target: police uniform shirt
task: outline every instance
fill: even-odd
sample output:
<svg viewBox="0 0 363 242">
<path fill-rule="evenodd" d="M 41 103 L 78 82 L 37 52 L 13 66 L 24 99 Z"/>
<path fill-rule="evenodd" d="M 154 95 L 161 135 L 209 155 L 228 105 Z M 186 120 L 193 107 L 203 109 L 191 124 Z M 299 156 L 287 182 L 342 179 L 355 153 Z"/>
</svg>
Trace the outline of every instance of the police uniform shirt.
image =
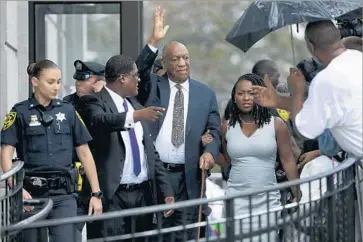
<svg viewBox="0 0 363 242">
<path fill-rule="evenodd" d="M 35 166 L 69 166 L 72 162 L 72 153 L 74 148 L 88 143 L 92 138 L 82 120 L 71 104 L 57 99 L 52 100 L 50 104 L 46 107 L 41 106 L 34 97 L 27 100 L 16 104 L 6 118 L 1 133 L 1 144 L 11 145 L 16 148 L 19 159 L 24 160 L 26 165 Z M 44 125 L 44 118 L 46 114 L 50 116 L 54 119 L 48 126 Z"/>
</svg>

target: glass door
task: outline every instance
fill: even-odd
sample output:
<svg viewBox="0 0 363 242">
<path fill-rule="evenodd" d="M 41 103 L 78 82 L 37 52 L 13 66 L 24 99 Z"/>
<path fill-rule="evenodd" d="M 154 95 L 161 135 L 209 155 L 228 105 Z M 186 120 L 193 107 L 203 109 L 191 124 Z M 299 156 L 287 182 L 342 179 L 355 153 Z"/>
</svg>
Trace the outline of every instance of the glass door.
<svg viewBox="0 0 363 242">
<path fill-rule="evenodd" d="M 136 14 L 141 6 L 138 2 L 125 3 L 121 2 L 71 2 L 67 3 L 54 1 L 52 2 L 32 2 L 29 6 L 29 23 L 30 27 L 29 32 L 29 41 L 30 63 L 42 59 L 49 59 L 53 61 L 61 67 L 63 83 L 59 98 L 61 98 L 75 91 L 73 76 L 75 69 L 73 64 L 75 60 L 92 61 L 105 64 L 110 57 L 116 54 L 121 54 L 123 47 L 122 30 L 132 27 L 123 23 L 122 11 L 124 7 L 129 13 L 135 10 Z M 133 41 L 134 49 L 139 49 L 141 48 L 139 41 Z M 140 25 L 133 23 L 133 28 Z"/>
</svg>

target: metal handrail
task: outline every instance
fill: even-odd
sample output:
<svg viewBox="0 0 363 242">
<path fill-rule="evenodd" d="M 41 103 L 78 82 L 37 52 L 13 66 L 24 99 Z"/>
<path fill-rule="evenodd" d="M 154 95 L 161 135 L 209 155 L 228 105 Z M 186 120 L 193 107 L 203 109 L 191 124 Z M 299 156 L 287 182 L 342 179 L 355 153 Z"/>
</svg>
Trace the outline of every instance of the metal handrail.
<svg viewBox="0 0 363 242">
<path fill-rule="evenodd" d="M 105 214 L 91 217 L 86 215 L 82 216 L 59 219 L 52 219 L 45 221 L 41 221 L 30 224 L 24 224 L 15 228 L 17 229 L 25 229 L 43 227 L 62 225 L 73 223 L 73 224 L 78 223 L 117 218 L 120 217 L 130 217 L 144 214 L 167 211 L 172 209 L 173 210 L 205 204 L 222 200 L 231 200 L 240 197 L 250 196 L 255 194 L 268 192 L 272 190 L 281 190 L 288 187 L 295 186 L 328 177 L 345 170 L 361 160 L 350 159 L 331 169 L 316 175 L 309 177 L 281 183 L 264 188 L 254 190 L 253 192 L 241 192 L 217 198 L 206 199 L 197 199 L 179 202 L 174 204 L 168 204 L 156 205 L 145 207 L 124 210 L 105 213 Z M 14 230 L 13 226 L 11 226 L 2 229 L 5 231 L 9 231 Z"/>
<path fill-rule="evenodd" d="M 3 181 L 13 176 L 14 175 L 23 168 L 24 164 L 25 163 L 21 161 L 17 161 L 13 163 L 12 166 L 7 172 L 0 175 L 0 181 Z"/>
<path fill-rule="evenodd" d="M 23 201 L 23 204 L 26 206 L 38 205 L 45 204 L 44 208 L 43 208 L 39 211 L 33 215 L 15 224 L 10 225 L 13 229 L 9 231 L 0 228 L 0 236 L 5 235 L 3 234 L 7 233 L 7 236 L 17 234 L 17 233 L 22 230 L 17 228 L 22 225 L 31 224 L 39 220 L 45 219 L 53 208 L 53 203 L 52 199 L 48 199 L 44 198 L 45 199 L 31 199 Z"/>
<path fill-rule="evenodd" d="M 15 224 L 11 225 L 13 227 L 12 228 L 16 229 L 20 226 L 28 224 L 31 224 L 38 220 L 41 220 L 46 218 L 52 209 L 53 207 L 53 200 L 51 199 L 46 198 L 42 199 L 31 199 L 24 201 L 24 205 L 28 206 L 31 205 L 36 205 L 45 204 L 45 205 L 40 211 L 33 215 Z"/>
</svg>

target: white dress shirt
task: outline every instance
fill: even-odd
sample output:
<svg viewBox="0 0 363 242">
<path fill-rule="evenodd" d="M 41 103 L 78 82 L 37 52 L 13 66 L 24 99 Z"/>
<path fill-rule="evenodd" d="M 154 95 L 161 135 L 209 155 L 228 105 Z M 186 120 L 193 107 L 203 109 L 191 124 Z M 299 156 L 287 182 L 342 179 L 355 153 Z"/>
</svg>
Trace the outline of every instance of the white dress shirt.
<svg viewBox="0 0 363 242">
<path fill-rule="evenodd" d="M 135 175 L 133 169 L 133 158 L 131 145 L 128 131 L 120 131 L 125 147 L 125 161 L 123 171 L 121 178 L 121 184 L 138 184 L 148 180 L 147 173 L 147 166 L 146 159 L 147 161 L 146 155 L 144 151 L 143 138 L 143 129 L 141 123 L 139 122 L 134 123 L 133 116 L 134 109 L 130 103 L 126 100 L 128 107 L 128 111 L 126 115 L 125 128 L 134 128 L 137 141 L 139 147 L 140 157 L 141 171 L 138 176 Z M 111 90 L 105 87 L 109 93 L 116 106 L 119 113 L 125 112 L 123 104 L 125 99 Z"/>
<path fill-rule="evenodd" d="M 344 150 L 354 157 L 358 158 L 363 156 L 362 135 L 362 52 L 354 50 L 348 50 L 343 53 L 332 60 L 326 68 L 317 74 L 310 85 L 308 99 L 304 102 L 302 110 L 297 115 L 295 121 L 296 126 L 299 132 L 307 138 L 312 139 L 320 135 L 325 129 L 329 129 L 339 145 Z"/>
<path fill-rule="evenodd" d="M 157 137 L 155 145 L 158 152 L 162 161 L 168 163 L 181 164 L 185 164 L 185 143 L 179 146 L 180 147 L 175 147 L 172 143 L 171 137 L 172 135 L 172 126 L 175 96 L 178 90 L 176 83 L 169 80 L 170 90 L 170 94 L 169 103 L 165 118 L 163 124 Z M 189 93 L 189 80 L 188 80 L 181 84 L 181 89 L 183 93 L 184 97 L 184 141 L 185 139 L 185 130 L 188 111 Z"/>
</svg>

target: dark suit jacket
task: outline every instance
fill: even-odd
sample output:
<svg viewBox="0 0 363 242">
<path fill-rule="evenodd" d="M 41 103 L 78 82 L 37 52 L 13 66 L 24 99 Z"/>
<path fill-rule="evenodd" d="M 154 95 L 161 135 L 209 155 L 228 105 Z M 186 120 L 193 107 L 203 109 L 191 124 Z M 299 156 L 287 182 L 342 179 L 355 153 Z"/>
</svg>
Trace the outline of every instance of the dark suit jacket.
<svg viewBox="0 0 363 242">
<path fill-rule="evenodd" d="M 145 45 L 135 62 L 137 66 L 140 78 L 142 85 L 139 85 L 137 100 L 142 104 L 146 103 L 147 100 L 149 95 L 149 91 L 151 87 L 150 78 L 150 76 L 153 64 L 157 56 L 158 52 L 154 53 L 149 47 L 148 45 Z"/>
<path fill-rule="evenodd" d="M 69 102 L 75 107 L 76 107 L 79 100 L 79 98 L 76 92 L 75 93 L 68 95 L 63 98 L 63 100 Z"/>
<path fill-rule="evenodd" d="M 104 87 L 99 93 L 83 96 L 78 103 L 77 109 L 83 119 L 93 138 L 89 145 L 95 160 L 100 186 L 106 197 L 110 199 L 114 194 L 120 183 L 125 160 L 125 146 L 119 131 L 125 130 L 124 126 L 126 113 L 119 113 L 116 106 L 107 90 Z M 173 192 L 165 169 L 153 144 L 151 136 L 145 123 L 141 121 L 144 136 L 143 138 L 144 150 L 147 157 L 148 177 L 152 184 L 154 192 L 154 202 L 157 202 L 156 193 L 157 189 L 163 192 L 164 197 L 173 196 Z M 134 100 L 129 99 L 135 110 L 144 108 Z M 89 188 L 83 188 L 87 194 Z"/>
<path fill-rule="evenodd" d="M 189 79 L 189 101 L 186 127 L 185 150 L 185 167 L 187 191 L 190 199 L 199 198 L 200 194 L 201 173 L 199 167 L 199 161 L 200 157 L 203 152 L 209 152 L 217 159 L 220 149 L 220 118 L 216 96 L 213 90 L 201 83 L 193 79 Z M 170 90 L 169 82 L 167 76 L 159 77 L 153 74 L 148 77 L 143 78 L 139 84 L 139 94 L 137 97 L 138 101 L 144 106 L 158 106 L 166 108 L 166 112 L 169 104 Z M 159 122 L 149 123 L 149 127 L 153 140 L 155 140 L 159 132 L 164 120 L 162 118 Z M 203 148 L 201 142 L 201 137 L 208 128 L 214 137 L 214 141 Z M 151 67 L 152 63 L 143 63 L 146 69 Z M 143 52 L 149 50 L 144 48 Z M 166 163 L 171 161 L 162 161 Z"/>
</svg>

